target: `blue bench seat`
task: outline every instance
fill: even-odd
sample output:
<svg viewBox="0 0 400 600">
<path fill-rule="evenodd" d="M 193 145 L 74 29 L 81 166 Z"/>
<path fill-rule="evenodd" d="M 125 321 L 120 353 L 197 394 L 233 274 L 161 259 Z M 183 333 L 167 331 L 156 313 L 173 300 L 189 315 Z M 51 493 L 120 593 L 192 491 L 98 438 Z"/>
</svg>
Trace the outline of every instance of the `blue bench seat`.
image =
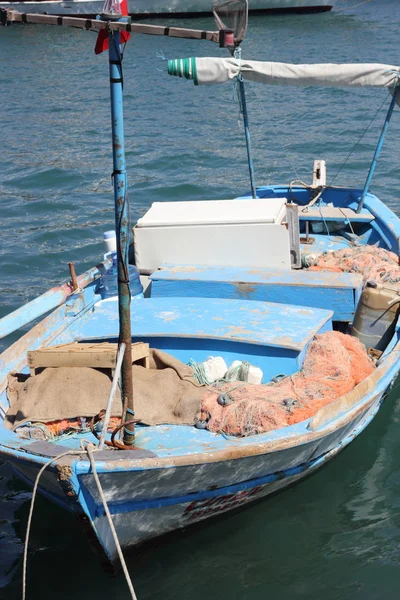
<svg viewBox="0 0 400 600">
<path fill-rule="evenodd" d="M 131 306 L 132 340 L 137 341 L 148 341 L 152 347 L 169 352 L 186 363 L 191 358 L 199 362 L 205 360 L 209 355 L 223 356 L 228 365 L 236 359 L 249 361 L 263 370 L 266 382 L 279 373 L 292 373 L 300 368 L 308 345 L 314 335 L 331 329 L 332 311 L 265 302 L 256 303 L 246 300 L 234 300 L 215 298 L 175 298 L 133 299 Z M 118 336 L 118 307 L 116 299 L 107 299 L 96 304 L 93 312 L 88 316 L 79 333 L 78 341 L 115 340 Z"/>
<path fill-rule="evenodd" d="M 362 291 L 362 276 L 357 274 L 325 272 L 319 271 L 244 268 L 197 266 L 184 265 L 180 266 L 166 265 L 151 275 L 151 297 L 171 297 L 175 296 L 220 298 L 264 301 L 330 310 L 334 312 L 333 320 L 348 322 L 352 322 L 357 304 Z"/>
</svg>

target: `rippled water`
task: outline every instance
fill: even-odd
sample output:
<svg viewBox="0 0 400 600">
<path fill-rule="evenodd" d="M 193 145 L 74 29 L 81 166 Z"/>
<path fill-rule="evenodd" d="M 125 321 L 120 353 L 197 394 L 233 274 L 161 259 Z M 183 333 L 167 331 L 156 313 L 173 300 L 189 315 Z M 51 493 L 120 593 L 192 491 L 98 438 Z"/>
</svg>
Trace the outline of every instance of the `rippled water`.
<svg viewBox="0 0 400 600">
<path fill-rule="evenodd" d="M 173 536 L 133 553 L 128 562 L 140 599 L 157 598 L 314 599 L 393 599 L 399 597 L 400 531 L 399 403 L 396 389 L 366 432 L 321 472 L 295 487 L 241 513 Z M 97 262 L 102 253 L 102 231 L 113 227 L 107 58 L 93 56 L 95 34 L 52 27 L 16 26 L 0 30 L 0 87 L 1 125 L 0 218 L 1 294 L 0 317 L 67 277 L 67 261 L 75 261 L 78 273 Z M 233 86 L 201 87 L 166 76 L 166 64 L 155 56 L 160 50 L 169 58 L 197 55 L 220 55 L 221 51 L 211 43 L 136 36 L 128 43 L 125 59 L 125 126 L 132 220 L 141 215 L 154 200 L 230 198 L 248 189 L 244 141 Z M 325 158 L 328 168 L 328 182 L 332 180 L 367 126 L 367 132 L 341 170 L 334 183 L 362 185 L 388 102 L 385 91 L 270 88 L 247 85 L 257 183 L 282 182 L 297 178 L 310 181 L 314 158 Z M 376 0 L 343 14 L 333 12 L 319 15 L 251 18 L 243 53 L 246 58 L 293 62 L 399 62 L 398 39 L 400 8 L 398 0 Z M 73 518 L 40 498 L 35 513 L 30 551 L 28 597 L 128 598 L 125 581 L 104 575 Z M 20 562 L 30 494 L 5 465 L 0 465 L 0 596 L 11 600 L 20 597 Z M 395 113 L 372 188 L 395 211 L 398 207 L 400 115 Z M 189 21 L 192 27 L 212 28 L 211 18 Z M 384 100 L 385 104 L 373 123 L 369 125 Z"/>
</svg>

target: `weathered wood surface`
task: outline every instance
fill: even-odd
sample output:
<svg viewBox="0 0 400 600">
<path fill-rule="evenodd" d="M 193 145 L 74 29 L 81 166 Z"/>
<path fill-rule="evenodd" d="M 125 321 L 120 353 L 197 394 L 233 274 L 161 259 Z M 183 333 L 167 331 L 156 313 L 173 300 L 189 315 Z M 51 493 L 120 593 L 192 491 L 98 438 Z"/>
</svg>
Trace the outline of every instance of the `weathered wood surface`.
<svg viewBox="0 0 400 600">
<path fill-rule="evenodd" d="M 292 270 L 221 267 L 211 267 L 204 265 L 166 265 L 151 275 L 151 297 L 201 297 L 251 300 L 334 310 L 334 320 L 349 322 L 353 320 L 355 311 L 362 289 L 362 277 L 358 274 L 345 273 L 317 272 L 302 270 Z"/>
<path fill-rule="evenodd" d="M 131 302 L 132 338 L 186 338 L 198 340 L 218 339 L 225 341 L 275 347 L 299 352 L 303 351 L 315 334 L 331 328 L 332 311 L 265 302 L 256 302 L 234 299 L 183 297 L 152 298 Z M 99 304 L 86 322 L 82 324 L 79 335 L 80 341 L 90 341 L 104 339 L 111 339 L 116 335 L 118 319 L 117 302 L 110 299 Z"/>
<path fill-rule="evenodd" d="M 92 344 L 81 344 L 76 342 L 27 352 L 28 363 L 31 371 L 31 375 L 35 375 L 35 369 L 41 367 L 79 367 L 108 368 L 115 369 L 117 358 L 117 354 L 118 344 L 108 342 Z M 149 345 L 146 343 L 139 342 L 132 345 L 132 363 L 139 361 L 143 361 L 144 366 L 148 369 L 149 363 Z"/>
</svg>

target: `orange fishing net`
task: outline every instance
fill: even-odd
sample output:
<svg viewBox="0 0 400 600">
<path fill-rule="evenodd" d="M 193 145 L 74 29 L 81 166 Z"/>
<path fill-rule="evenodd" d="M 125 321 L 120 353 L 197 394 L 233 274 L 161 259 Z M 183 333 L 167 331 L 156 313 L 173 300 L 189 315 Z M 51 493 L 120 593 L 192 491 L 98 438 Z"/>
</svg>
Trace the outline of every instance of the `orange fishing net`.
<svg viewBox="0 0 400 600">
<path fill-rule="evenodd" d="M 307 351 L 302 370 L 277 382 L 264 385 L 244 384 L 233 388 L 232 383 L 226 383 L 216 389 L 209 388 L 203 397 L 201 419 L 207 422 L 207 427 L 210 431 L 236 436 L 247 436 L 281 428 L 310 418 L 321 408 L 351 390 L 374 370 L 374 366 L 361 342 L 357 338 L 334 331 L 315 336 Z M 226 402 L 225 406 L 220 404 Z"/>
<path fill-rule="evenodd" d="M 399 259 L 394 253 L 379 247 L 367 245 L 342 249 L 337 251 L 326 252 L 318 255 L 306 255 L 305 260 L 308 270 L 319 271 L 348 272 L 362 274 L 364 282 L 369 281 L 392 283 L 400 282 L 400 272 Z"/>
<path fill-rule="evenodd" d="M 49 432 L 49 437 L 56 437 L 64 435 L 70 432 L 83 433 L 89 430 L 87 423 L 90 419 L 79 417 L 75 419 L 65 419 L 56 421 L 48 422 L 42 424 Z M 119 425 L 121 421 L 120 417 L 110 417 L 108 427 L 108 431 L 112 431 Z"/>
</svg>

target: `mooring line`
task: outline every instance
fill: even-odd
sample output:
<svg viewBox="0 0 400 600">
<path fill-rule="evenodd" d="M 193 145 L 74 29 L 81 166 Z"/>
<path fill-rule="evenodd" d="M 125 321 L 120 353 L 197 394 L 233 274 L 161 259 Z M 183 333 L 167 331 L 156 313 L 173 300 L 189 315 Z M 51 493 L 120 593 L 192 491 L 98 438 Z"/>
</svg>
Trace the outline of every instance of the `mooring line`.
<svg viewBox="0 0 400 600">
<path fill-rule="evenodd" d="M 73 455 L 82 454 L 82 450 L 86 452 L 90 463 L 93 476 L 100 495 L 117 551 L 122 567 L 132 600 L 137 600 L 133 585 L 127 567 L 108 506 L 97 472 L 93 452 L 100 450 L 87 440 L 82 440 L 81 444 L 86 441 L 87 445 L 78 450 L 70 450 L 62 453 L 48 461 L 42 466 L 37 475 L 34 483 L 30 508 L 28 517 L 23 560 L 22 589 L 22 600 L 26 600 L 26 581 L 27 563 L 28 547 L 34 507 L 39 483 L 41 477 L 46 468 L 66 455 Z"/>
</svg>

